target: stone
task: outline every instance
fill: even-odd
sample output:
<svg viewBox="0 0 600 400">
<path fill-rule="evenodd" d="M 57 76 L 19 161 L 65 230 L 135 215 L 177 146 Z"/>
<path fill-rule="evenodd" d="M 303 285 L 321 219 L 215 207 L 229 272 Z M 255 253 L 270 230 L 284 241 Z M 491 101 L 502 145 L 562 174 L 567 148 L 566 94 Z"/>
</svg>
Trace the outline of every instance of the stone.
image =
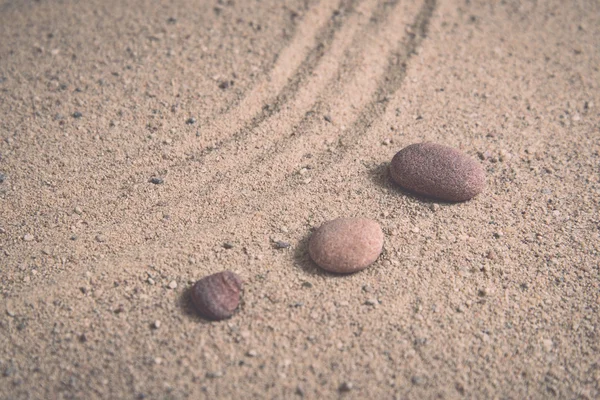
<svg viewBox="0 0 600 400">
<path fill-rule="evenodd" d="M 365 218 L 340 218 L 327 222 L 317 229 L 310 239 L 309 244 L 309 255 L 315 263 L 326 271 L 344 274 L 357 272 L 372 264 L 379 256 L 383 247 L 384 237 L 380 225 L 375 221 Z"/>
<path fill-rule="evenodd" d="M 480 193 L 485 188 L 485 171 L 479 162 L 456 149 L 442 145 L 428 142 L 410 145 L 401 150 L 393 157 L 390 168 L 391 177 L 398 185 L 411 192 L 440 200 L 452 202 L 460 202 L 468 200 Z"/>
<path fill-rule="evenodd" d="M 200 314 L 206 318 L 213 320 L 222 320 L 231 317 L 239 304 L 240 297 L 240 293 L 242 289 L 242 280 L 238 275 L 231 271 L 223 271 L 203 278 L 197 281 L 192 288 L 191 296 L 195 307 Z"/>
</svg>

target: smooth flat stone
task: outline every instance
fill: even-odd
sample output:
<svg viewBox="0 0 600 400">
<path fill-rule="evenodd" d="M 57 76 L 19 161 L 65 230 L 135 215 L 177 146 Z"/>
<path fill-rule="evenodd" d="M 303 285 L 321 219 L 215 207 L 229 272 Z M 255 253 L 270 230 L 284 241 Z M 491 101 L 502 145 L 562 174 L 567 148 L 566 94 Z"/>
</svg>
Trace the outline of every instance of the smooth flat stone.
<svg viewBox="0 0 600 400">
<path fill-rule="evenodd" d="M 309 253 L 313 261 L 326 271 L 345 274 L 360 271 L 374 262 L 379 256 L 383 248 L 384 236 L 380 226 L 377 222 L 366 218 L 339 218 L 325 223 L 314 232 L 309 241 Z"/>
<path fill-rule="evenodd" d="M 390 168 L 391 177 L 398 185 L 412 192 L 441 200 L 452 202 L 459 202 L 469 200 L 481 192 L 485 186 L 485 171 L 479 162 L 458 150 L 447 146 L 433 143 L 421 143 L 408 146 L 401 150 L 393 157 Z"/>
</svg>

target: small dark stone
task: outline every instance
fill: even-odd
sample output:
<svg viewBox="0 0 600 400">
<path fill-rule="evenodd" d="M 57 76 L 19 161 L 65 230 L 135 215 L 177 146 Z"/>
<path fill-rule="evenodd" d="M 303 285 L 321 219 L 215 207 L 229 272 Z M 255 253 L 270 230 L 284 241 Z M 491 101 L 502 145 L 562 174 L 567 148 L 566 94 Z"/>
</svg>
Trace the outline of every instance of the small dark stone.
<svg viewBox="0 0 600 400">
<path fill-rule="evenodd" d="M 230 271 L 223 271 L 203 278 L 196 282 L 192 288 L 191 293 L 192 300 L 196 309 L 202 316 L 211 320 L 221 320 L 231 317 L 238 306 L 242 289 L 242 281 L 238 275 Z"/>
<path fill-rule="evenodd" d="M 224 244 L 223 242 L 223 247 L 226 249 L 231 249 L 235 246 L 233 244 L 229 242 L 225 242 Z"/>
<path fill-rule="evenodd" d="M 64 116 L 62 114 L 58 113 L 57 112 L 54 116 L 54 120 L 60 120 L 64 119 Z"/>
<path fill-rule="evenodd" d="M 327 122 L 332 123 L 332 118 L 328 115 L 324 115 L 324 120 Z"/>
<path fill-rule="evenodd" d="M 175 24 L 177 21 L 177 19 L 173 17 L 170 17 L 167 19 L 167 23 L 170 24 Z"/>
<path fill-rule="evenodd" d="M 2 76 L 0 78 L 0 83 L 2 83 L 6 81 L 7 79 L 6 77 Z"/>
<path fill-rule="evenodd" d="M 219 88 L 223 90 L 225 90 L 229 88 L 230 84 L 230 82 L 228 81 L 223 81 L 219 84 Z"/>
<path fill-rule="evenodd" d="M 5 181 L 6 177 L 6 175 L 2 173 L 0 173 L 0 183 L 3 183 Z"/>
<path fill-rule="evenodd" d="M 164 180 L 162 178 L 158 177 L 153 177 L 151 178 L 150 178 L 149 182 L 156 185 L 163 184 L 164 182 Z"/>
<path fill-rule="evenodd" d="M 187 119 L 186 122 L 186 123 L 191 125 L 192 124 L 196 123 L 197 120 L 195 119 L 197 118 L 191 117 Z"/>
<path fill-rule="evenodd" d="M 81 118 L 83 116 L 81 112 L 77 111 L 73 113 L 72 116 L 77 119 Z"/>
</svg>

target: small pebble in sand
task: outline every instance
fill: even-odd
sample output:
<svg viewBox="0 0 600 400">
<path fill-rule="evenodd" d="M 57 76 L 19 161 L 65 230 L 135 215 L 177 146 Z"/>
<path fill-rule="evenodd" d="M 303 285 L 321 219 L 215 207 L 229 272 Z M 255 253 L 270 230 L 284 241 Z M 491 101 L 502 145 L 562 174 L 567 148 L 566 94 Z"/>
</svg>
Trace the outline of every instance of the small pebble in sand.
<svg viewBox="0 0 600 400">
<path fill-rule="evenodd" d="M 198 312 L 203 316 L 212 320 L 220 320 L 228 318 L 232 316 L 239 303 L 242 286 L 242 280 L 238 275 L 231 271 L 224 271 L 203 278 L 197 281 L 192 288 L 191 298 Z"/>
<path fill-rule="evenodd" d="M 391 163 L 390 172 L 392 179 L 402 187 L 412 192 L 445 201 L 456 202 L 469 200 L 481 192 L 485 185 L 485 173 L 481 164 L 465 154 L 453 148 L 433 143 L 418 143 L 404 148 L 395 155 Z"/>
<path fill-rule="evenodd" d="M 283 241 L 279 241 L 279 240 L 274 242 L 274 247 L 277 249 L 283 249 L 288 248 L 292 245 L 290 243 Z"/>
<path fill-rule="evenodd" d="M 157 177 L 153 177 L 149 179 L 149 182 L 156 185 L 163 184 L 164 182 L 165 181 L 161 178 Z"/>
<path fill-rule="evenodd" d="M 151 325 L 152 329 L 159 329 L 161 325 L 161 321 L 159 320 L 154 321 Z"/>
<path fill-rule="evenodd" d="M 28 233 L 23 236 L 23 240 L 26 242 L 30 242 L 34 240 L 34 236 L 33 235 Z"/>
<path fill-rule="evenodd" d="M 176 289 L 178 285 L 176 281 L 174 280 L 170 282 L 168 286 L 171 289 Z"/>
<path fill-rule="evenodd" d="M 379 256 L 382 250 L 384 238 L 380 225 L 375 221 L 365 218 L 339 218 L 323 224 L 311 237 L 309 243 L 309 253 L 314 262 L 322 268 L 330 272 L 339 273 L 352 273 L 362 270 L 374 262 Z"/>
<path fill-rule="evenodd" d="M 348 392 L 352 390 L 354 386 L 353 385 L 351 382 L 343 382 L 338 388 L 339 391 L 342 392 Z"/>
<path fill-rule="evenodd" d="M 79 119 L 80 118 L 83 116 L 81 112 L 77 111 L 72 114 L 73 118 Z"/>
<path fill-rule="evenodd" d="M 0 174 L 0 183 L 3 183 L 4 182 L 6 178 L 5 174 L 1 173 Z"/>
<path fill-rule="evenodd" d="M 252 349 L 253 350 L 250 350 L 245 354 L 249 357 L 254 358 L 252 357 L 257 357 L 258 354 L 257 351 Z"/>
<path fill-rule="evenodd" d="M 196 123 L 196 118 L 192 117 L 191 117 L 186 120 L 186 124 L 191 124 L 189 125 Z"/>
</svg>

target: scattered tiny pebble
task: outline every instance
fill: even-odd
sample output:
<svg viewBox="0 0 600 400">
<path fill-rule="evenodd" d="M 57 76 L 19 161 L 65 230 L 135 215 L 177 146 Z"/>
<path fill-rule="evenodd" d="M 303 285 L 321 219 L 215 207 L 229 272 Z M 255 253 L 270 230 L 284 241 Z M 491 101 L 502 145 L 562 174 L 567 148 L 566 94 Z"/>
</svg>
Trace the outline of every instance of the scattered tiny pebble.
<svg viewBox="0 0 600 400">
<path fill-rule="evenodd" d="M 354 386 L 353 385 L 351 382 L 344 382 L 339 386 L 338 390 L 341 392 L 348 392 L 352 390 Z"/>
<path fill-rule="evenodd" d="M 148 284 L 153 285 L 155 284 L 155 282 L 150 276 L 147 280 Z"/>
<path fill-rule="evenodd" d="M 253 357 L 252 358 L 257 356 L 258 354 L 256 350 L 250 350 L 245 354 L 249 357 Z"/>
<path fill-rule="evenodd" d="M 332 118 L 328 115 L 324 115 L 324 120 L 329 123 L 332 123 Z"/>
<path fill-rule="evenodd" d="M 34 240 L 34 236 L 33 235 L 28 233 L 23 236 L 23 240 L 27 242 L 30 242 Z"/>
<path fill-rule="evenodd" d="M 311 282 L 305 281 L 302 283 L 302 287 L 308 288 L 312 288 L 313 286 L 313 284 Z"/>
<path fill-rule="evenodd" d="M 196 118 L 192 117 L 191 117 L 186 120 L 186 124 L 191 124 L 189 125 L 196 123 Z"/>
<path fill-rule="evenodd" d="M 225 242 L 224 244 L 223 242 L 223 248 L 227 249 L 231 249 L 235 246 L 233 244 L 229 242 Z"/>
<path fill-rule="evenodd" d="M 161 325 L 161 321 L 159 320 L 155 320 L 151 325 L 152 328 L 155 329 L 159 329 Z"/>
<path fill-rule="evenodd" d="M 339 218 L 323 224 L 311 237 L 309 243 L 309 253 L 314 262 L 322 268 L 330 272 L 339 273 L 351 273 L 359 271 L 376 261 L 382 251 L 384 238 L 380 225 L 375 221 L 365 218 Z"/>
<path fill-rule="evenodd" d="M 172 289 L 176 289 L 178 285 L 176 281 L 174 280 L 172 280 L 168 285 L 169 288 Z"/>
<path fill-rule="evenodd" d="M 83 116 L 81 112 L 77 111 L 73 113 L 72 116 L 77 119 L 81 118 Z"/>
<path fill-rule="evenodd" d="M 6 177 L 6 175 L 2 173 L 0 173 L 0 183 L 3 183 L 5 181 Z"/>
<path fill-rule="evenodd" d="M 292 245 L 290 243 L 283 241 L 275 241 L 274 244 L 275 248 L 279 249 L 283 249 L 288 248 Z"/>
<path fill-rule="evenodd" d="M 411 378 L 411 382 L 415 385 L 420 385 L 424 384 L 426 380 L 423 377 L 419 376 L 414 376 Z"/>
<path fill-rule="evenodd" d="M 453 148 L 433 143 L 421 143 L 408 146 L 398 152 L 391 161 L 390 172 L 392 179 L 400 186 L 412 192 L 445 201 L 457 202 L 469 200 L 481 192 L 485 185 L 485 173 L 483 167 L 475 160 L 463 153 Z"/>
<path fill-rule="evenodd" d="M 161 178 L 157 177 L 153 177 L 149 179 L 149 182 L 156 185 L 163 184 L 164 182 L 165 181 Z"/>
<path fill-rule="evenodd" d="M 106 241 L 106 237 L 104 235 L 100 234 L 98 234 L 97 236 L 96 234 L 95 240 L 98 242 L 102 243 Z"/>
<path fill-rule="evenodd" d="M 377 299 L 369 299 L 367 300 L 366 300 L 364 304 L 370 306 L 376 306 L 378 303 Z"/>
<path fill-rule="evenodd" d="M 225 90 L 229 88 L 233 83 L 233 81 L 223 81 L 219 83 L 219 88 L 223 90 Z"/>
<path fill-rule="evenodd" d="M 242 286 L 242 282 L 240 277 L 232 271 L 225 271 L 207 276 L 197 281 L 192 288 L 192 292 L 191 296 L 194 304 L 198 312 L 203 316 L 212 320 L 220 320 L 228 318 L 232 316 L 239 303 Z"/>
</svg>

